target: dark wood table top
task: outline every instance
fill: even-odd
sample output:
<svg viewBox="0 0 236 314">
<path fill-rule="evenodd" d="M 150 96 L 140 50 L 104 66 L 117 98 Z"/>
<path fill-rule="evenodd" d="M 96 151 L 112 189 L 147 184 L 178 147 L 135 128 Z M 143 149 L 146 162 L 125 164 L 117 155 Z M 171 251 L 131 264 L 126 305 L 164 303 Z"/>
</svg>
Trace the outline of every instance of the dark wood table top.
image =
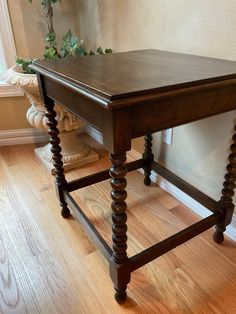
<svg viewBox="0 0 236 314">
<path fill-rule="evenodd" d="M 120 152 L 131 148 L 131 139 L 136 137 L 170 128 L 232 110 L 236 109 L 236 62 L 170 52 L 154 50 L 141 50 L 128 52 L 88 57 L 68 58 L 55 61 L 37 61 L 32 67 L 38 75 L 40 91 L 45 103 L 50 103 L 50 99 L 55 101 L 103 133 L 105 147 L 111 152 Z"/>
<path fill-rule="evenodd" d="M 105 99 L 103 105 L 109 106 L 112 101 L 135 97 L 142 95 L 155 94 L 196 86 L 200 86 L 207 83 L 216 82 L 236 78 L 236 62 L 212 58 L 149 49 L 143 50 L 109 54 L 111 55 L 100 55 L 89 57 L 70 57 L 63 59 L 51 61 L 46 60 L 38 61 L 32 66 L 37 70 L 44 73 L 45 76 L 49 76 L 54 80 L 60 80 L 61 84 L 65 84 L 78 92 L 79 90 L 92 96 Z"/>
</svg>

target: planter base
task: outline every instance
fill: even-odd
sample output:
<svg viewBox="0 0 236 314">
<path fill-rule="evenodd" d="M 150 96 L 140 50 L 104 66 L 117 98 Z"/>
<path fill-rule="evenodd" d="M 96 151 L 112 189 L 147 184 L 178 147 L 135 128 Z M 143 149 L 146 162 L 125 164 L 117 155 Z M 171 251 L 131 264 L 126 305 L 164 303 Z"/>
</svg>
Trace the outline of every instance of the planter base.
<svg viewBox="0 0 236 314">
<path fill-rule="evenodd" d="M 54 109 L 56 113 L 57 127 L 60 133 L 60 144 L 62 151 L 61 152 L 65 171 L 72 168 L 79 167 L 98 160 L 99 156 L 95 151 L 91 150 L 90 146 L 79 139 L 78 134 L 86 123 L 78 117 L 65 109 L 60 104 L 55 104 Z M 26 117 L 29 123 L 35 128 L 48 132 L 47 119 L 45 115 L 45 107 L 40 98 L 37 78 L 35 74 L 24 74 L 19 66 L 14 66 L 5 73 L 5 80 L 10 84 L 20 86 L 25 92 L 32 106 L 28 109 Z M 35 150 L 36 155 L 46 168 L 54 175 L 54 168 L 52 162 L 51 144 L 48 144 Z"/>
<path fill-rule="evenodd" d="M 69 163 L 64 162 L 64 169 L 65 171 L 70 170 L 77 167 L 83 166 L 90 163 L 97 161 L 99 159 L 99 155 L 94 150 L 90 149 L 89 154 L 79 159 L 73 161 Z M 37 157 L 48 170 L 54 175 L 55 175 L 54 167 L 51 161 L 50 161 L 45 158 L 44 157 L 45 151 L 45 147 L 35 148 L 34 150 Z"/>
</svg>

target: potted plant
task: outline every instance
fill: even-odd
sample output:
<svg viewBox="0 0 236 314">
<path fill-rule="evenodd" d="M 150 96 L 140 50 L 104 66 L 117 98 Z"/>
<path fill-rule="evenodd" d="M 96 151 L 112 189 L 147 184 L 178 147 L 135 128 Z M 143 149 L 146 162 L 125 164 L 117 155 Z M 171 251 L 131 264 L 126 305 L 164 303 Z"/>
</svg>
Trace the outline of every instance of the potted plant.
<svg viewBox="0 0 236 314">
<path fill-rule="evenodd" d="M 55 109 L 57 113 L 58 128 L 60 133 L 63 161 L 66 169 L 86 164 L 97 160 L 98 156 L 88 145 L 80 141 L 77 136 L 78 132 L 85 124 L 83 121 L 71 113 L 65 110 L 59 105 L 59 104 L 55 104 Z M 16 60 L 16 65 L 9 69 L 5 74 L 5 79 L 9 84 L 18 85 L 24 90 L 32 106 L 28 110 L 26 116 L 27 120 L 33 127 L 38 128 L 44 131 L 47 131 L 47 127 L 44 106 L 40 99 L 37 78 L 35 73 L 31 70 L 29 66 L 35 59 L 25 59 L 17 57 Z M 66 33 L 59 48 L 56 41 L 56 34 L 54 30 L 53 19 L 53 6 L 57 4 L 61 0 L 42 0 L 41 3 L 45 12 L 47 24 L 46 46 L 45 48 L 43 57 L 46 59 L 57 59 L 64 58 L 68 56 L 87 56 L 97 54 L 111 53 L 112 49 L 106 49 L 104 52 L 101 47 L 97 48 L 95 52 L 91 51 L 87 51 L 83 41 L 74 36 L 73 35 L 70 30 Z M 34 149 L 36 154 L 47 168 L 53 172 L 52 157 L 49 143 L 46 146 Z M 32 3 L 32 0 L 27 0 L 31 3 Z"/>
</svg>

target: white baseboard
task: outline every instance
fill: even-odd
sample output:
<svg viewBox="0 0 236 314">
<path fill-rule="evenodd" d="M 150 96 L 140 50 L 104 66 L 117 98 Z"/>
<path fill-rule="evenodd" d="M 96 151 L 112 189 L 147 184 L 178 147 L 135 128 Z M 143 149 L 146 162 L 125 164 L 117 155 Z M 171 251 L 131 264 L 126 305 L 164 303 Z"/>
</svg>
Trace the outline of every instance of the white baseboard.
<svg viewBox="0 0 236 314">
<path fill-rule="evenodd" d="M 28 129 L 22 129 L 8 130 L 0 131 L 0 146 L 6 146 L 15 145 L 26 144 L 35 143 L 46 142 L 49 140 L 49 136 L 47 134 L 40 130 L 31 128 L 26 128 Z"/>
<path fill-rule="evenodd" d="M 0 146 L 3 146 L 18 145 L 35 143 L 48 142 L 49 140 L 49 135 L 42 131 L 38 129 L 32 128 L 29 128 L 25 129 L 20 129 L 8 130 L 0 131 Z M 78 133 L 86 132 L 87 133 L 96 140 L 101 143 L 103 143 L 103 138 L 101 132 L 97 131 L 97 130 L 90 126 L 86 125 L 86 126 L 81 129 L 80 129 Z"/>
</svg>

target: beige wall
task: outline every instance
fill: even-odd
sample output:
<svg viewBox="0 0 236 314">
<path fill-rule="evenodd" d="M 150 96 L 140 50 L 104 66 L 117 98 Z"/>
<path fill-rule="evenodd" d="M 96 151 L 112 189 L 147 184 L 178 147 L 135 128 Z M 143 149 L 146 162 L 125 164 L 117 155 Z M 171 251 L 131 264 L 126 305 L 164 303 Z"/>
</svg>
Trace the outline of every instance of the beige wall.
<svg viewBox="0 0 236 314">
<path fill-rule="evenodd" d="M 152 48 L 210 56 L 227 59 L 236 60 L 236 36 L 234 35 L 236 27 L 236 0 L 180 0 L 176 1 L 170 0 L 102 0 L 98 1 L 88 0 L 79 0 L 77 4 L 77 30 L 81 33 L 82 37 L 86 38 L 91 46 L 100 43 L 106 47 L 111 47 L 116 51 L 125 51 L 135 49 Z M 226 158 L 235 120 L 235 111 L 220 116 L 214 117 L 174 129 L 173 146 L 167 146 L 161 143 L 159 135 L 155 135 L 154 142 L 154 149 L 155 157 L 173 171 L 214 198 L 219 198 L 220 192 L 219 182 L 223 181 Z M 141 151 L 142 141 L 135 140 L 134 147 Z M 96 5 L 92 5 L 96 1 Z"/>
<path fill-rule="evenodd" d="M 30 57 L 35 58 L 42 57 L 45 44 L 44 40 L 47 29 L 44 15 L 45 14 L 41 5 L 41 1 L 33 0 L 33 4 L 31 4 L 26 0 L 8 0 L 8 4 L 13 30 L 17 53 L 17 55 L 26 58 Z M 0 108 L 1 112 L 0 121 L 0 131 L 2 130 L 17 129 L 31 127 L 25 118 L 26 112 L 29 106 L 29 103 L 26 97 L 11 97 L 6 98 L 0 98 Z M 54 13 L 54 28 L 58 35 L 58 43 L 60 43 L 63 35 L 70 29 L 75 33 L 75 13 L 74 0 L 62 0 L 61 4 L 55 6 Z"/>
<path fill-rule="evenodd" d="M 24 97 L 13 97 L 11 98 L 8 97 L 4 98 L 0 98 L 0 108 L 1 112 L 0 119 L 0 131 L 27 128 L 31 127 L 30 125 L 25 118 L 26 112 L 29 106 L 26 98 Z"/>
</svg>

